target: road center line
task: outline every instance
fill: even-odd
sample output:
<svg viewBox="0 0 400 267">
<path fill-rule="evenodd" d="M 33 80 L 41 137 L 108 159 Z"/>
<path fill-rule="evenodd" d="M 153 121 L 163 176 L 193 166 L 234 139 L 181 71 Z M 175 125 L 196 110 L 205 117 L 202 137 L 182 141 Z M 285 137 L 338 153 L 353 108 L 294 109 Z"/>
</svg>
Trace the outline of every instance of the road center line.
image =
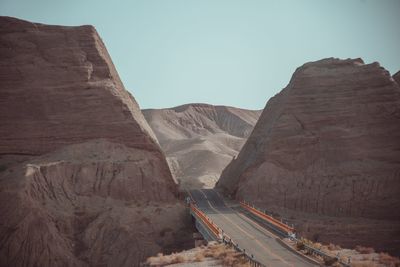
<svg viewBox="0 0 400 267">
<path fill-rule="evenodd" d="M 294 265 L 288 262 L 278 255 L 274 253 L 267 247 L 263 244 L 255 237 L 246 231 L 241 227 L 235 223 L 230 219 L 222 213 L 217 210 L 210 202 L 205 194 L 202 190 L 196 190 L 203 194 L 203 195 L 211 208 L 216 212 L 222 216 L 227 220 L 234 226 L 244 233 L 247 236 L 254 240 L 272 256 L 278 259 L 279 259 L 290 266 L 294 266 Z M 232 209 L 233 213 L 235 212 Z"/>
</svg>

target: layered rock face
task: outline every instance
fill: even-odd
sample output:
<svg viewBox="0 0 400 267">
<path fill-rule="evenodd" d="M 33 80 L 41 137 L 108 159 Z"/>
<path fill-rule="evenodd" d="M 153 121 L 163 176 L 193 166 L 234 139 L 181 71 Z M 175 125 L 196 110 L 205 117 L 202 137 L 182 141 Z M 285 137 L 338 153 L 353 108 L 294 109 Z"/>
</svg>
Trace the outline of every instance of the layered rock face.
<svg viewBox="0 0 400 267">
<path fill-rule="evenodd" d="M 2 124 L 1 131 L 0 150 L 2 154 L 21 154 L 36 155 L 51 151 L 62 146 L 97 138 L 106 138 L 111 141 L 123 143 L 128 146 L 154 150 L 158 149 L 153 133 L 144 119 L 135 100 L 124 88 L 102 41 L 93 26 L 70 27 L 52 26 L 31 23 L 4 17 L 1 20 L 0 65 L 0 86 L 1 90 L 0 117 Z"/>
<path fill-rule="evenodd" d="M 150 255 L 160 252 L 178 249 L 190 241 L 190 220 L 184 207 L 165 189 L 169 187 L 165 182 L 159 181 L 165 171 L 153 152 L 127 147 L 121 144 L 113 143 L 101 139 L 97 139 L 85 143 L 67 146 L 55 151 L 9 167 L 0 175 L 0 210 L 1 214 L 0 237 L 1 242 L 0 257 L 0 266 L 137 266 Z"/>
<path fill-rule="evenodd" d="M 166 154 L 170 167 L 174 175 L 184 188 L 190 188 L 213 187 L 216 181 L 223 169 L 237 154 L 247 138 L 250 134 L 261 112 L 224 106 L 216 106 L 205 104 L 189 104 L 165 109 L 155 109 L 143 110 L 144 115 L 160 142 L 162 148 Z"/>
<path fill-rule="evenodd" d="M 400 208 L 400 87 L 386 70 L 377 63 L 365 64 L 361 59 L 341 60 L 331 58 L 305 64 L 296 70 L 288 86 L 268 102 L 251 135 L 236 159 L 231 162 L 223 172 L 217 186 L 219 190 L 238 199 L 245 199 L 265 208 L 281 213 L 288 212 L 288 216 L 292 216 L 295 212 L 340 218 L 352 217 L 399 221 L 400 213 L 394 212 Z M 399 226 L 394 230 L 398 237 Z"/>
<path fill-rule="evenodd" d="M 177 190 L 165 158 L 151 129 L 145 120 L 135 100 L 124 88 L 103 43 L 94 28 L 90 26 L 74 27 L 51 26 L 27 22 L 7 17 L 0 17 L 0 212 L 0 266 L 136 266 L 148 256 L 163 251 L 168 251 L 189 241 L 191 232 L 186 223 L 185 207 L 177 202 Z"/>
</svg>

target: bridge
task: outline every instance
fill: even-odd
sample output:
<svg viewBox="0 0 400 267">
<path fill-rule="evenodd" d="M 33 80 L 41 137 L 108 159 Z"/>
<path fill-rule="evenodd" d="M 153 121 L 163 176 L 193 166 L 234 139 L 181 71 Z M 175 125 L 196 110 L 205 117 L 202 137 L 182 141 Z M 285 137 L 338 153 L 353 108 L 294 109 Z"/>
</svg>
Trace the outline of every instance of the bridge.
<svg viewBox="0 0 400 267">
<path fill-rule="evenodd" d="M 205 239 L 209 240 L 215 240 L 232 244 L 239 250 L 245 253 L 250 260 L 257 266 L 266 266 L 283 267 L 294 266 L 299 267 L 320 266 L 320 265 L 300 255 L 296 252 L 284 245 L 278 235 L 283 234 L 288 235 L 292 234 L 293 228 L 279 221 L 272 218 L 268 219 L 271 224 L 277 224 L 272 228 L 278 231 L 272 231 L 261 225 L 241 212 L 227 206 L 221 196 L 213 189 L 201 189 L 188 191 L 191 198 L 191 212 L 196 221 L 196 226 Z M 247 207 L 245 203 L 240 203 L 251 212 L 258 215 L 256 210 L 251 210 L 251 206 Z M 259 216 L 269 216 L 265 215 L 259 214 Z"/>
</svg>

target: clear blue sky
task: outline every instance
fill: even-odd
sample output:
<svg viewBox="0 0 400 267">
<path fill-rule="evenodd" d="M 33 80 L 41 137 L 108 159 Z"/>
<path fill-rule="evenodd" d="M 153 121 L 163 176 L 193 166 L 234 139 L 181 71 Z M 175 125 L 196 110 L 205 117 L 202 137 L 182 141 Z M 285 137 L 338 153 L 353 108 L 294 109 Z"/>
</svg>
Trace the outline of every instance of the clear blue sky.
<svg viewBox="0 0 400 267">
<path fill-rule="evenodd" d="M 267 100 L 286 86 L 294 70 L 303 63 L 327 57 L 362 57 L 367 63 L 378 61 L 393 74 L 400 69 L 400 0 L 278 0 L 274 1 L 260 0 L 149 0 L 135 1 L 67 0 L 0 0 L 0 14 L 48 24 L 74 25 L 91 24 L 96 27 L 106 45 L 126 88 L 132 92 L 142 108 L 158 108 L 196 102 L 229 105 L 253 109 L 262 109 Z"/>
</svg>

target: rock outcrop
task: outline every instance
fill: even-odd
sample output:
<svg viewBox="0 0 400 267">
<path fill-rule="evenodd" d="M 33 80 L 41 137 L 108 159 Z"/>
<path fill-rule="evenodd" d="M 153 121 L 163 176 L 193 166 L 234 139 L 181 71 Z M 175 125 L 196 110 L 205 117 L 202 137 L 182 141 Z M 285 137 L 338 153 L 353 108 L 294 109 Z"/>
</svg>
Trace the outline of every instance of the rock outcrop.
<svg viewBox="0 0 400 267">
<path fill-rule="evenodd" d="M 397 72 L 397 73 L 393 75 L 393 79 L 400 85 L 400 71 Z"/>
<path fill-rule="evenodd" d="M 0 234 L 0 266 L 136 266 L 150 255 L 171 250 L 190 241 L 191 230 L 185 220 L 190 218 L 186 213 L 184 206 L 177 201 L 177 187 L 155 136 L 145 120 L 135 100 L 124 88 L 102 41 L 93 26 L 69 27 L 44 25 L 0 16 Z"/>
<path fill-rule="evenodd" d="M 237 154 L 247 138 L 250 134 L 261 112 L 224 106 L 216 106 L 205 104 L 188 104 L 186 105 L 164 109 L 153 109 L 143 110 L 144 115 L 157 137 L 166 155 L 172 171 L 176 179 L 180 182 L 183 187 L 188 188 L 213 187 L 217 179 L 220 175 L 223 169 Z"/>
<path fill-rule="evenodd" d="M 231 162 L 223 172 L 217 186 L 219 190 L 238 199 L 245 199 L 267 209 L 289 216 L 297 216 L 308 219 L 316 215 L 337 218 L 364 218 L 397 222 L 394 232 L 398 238 L 400 213 L 396 212 L 400 207 L 400 87 L 378 63 L 366 64 L 360 59 L 342 60 L 331 58 L 305 64 L 296 70 L 288 86 L 268 102 L 251 135 L 236 159 Z M 387 236 L 380 240 L 377 231 L 384 229 L 372 229 L 369 235 L 363 234 L 365 239 L 377 241 L 374 245 L 382 247 L 389 242 L 396 243 Z M 339 232 L 337 240 L 340 244 L 345 239 L 353 244 L 360 241 L 353 233 L 346 238 L 344 232 Z M 329 227 L 334 227 L 332 223 L 325 226 L 325 232 L 317 233 L 321 239 L 329 233 Z"/>
<path fill-rule="evenodd" d="M 0 150 L 2 154 L 40 155 L 66 145 L 98 138 L 103 138 L 129 146 L 152 150 L 158 150 L 154 135 L 143 117 L 135 100 L 124 88 L 102 41 L 93 26 L 69 27 L 44 25 L 3 17 L 0 28 L 0 86 L 1 90 L 0 115 L 2 126 L 0 130 Z"/>
</svg>

